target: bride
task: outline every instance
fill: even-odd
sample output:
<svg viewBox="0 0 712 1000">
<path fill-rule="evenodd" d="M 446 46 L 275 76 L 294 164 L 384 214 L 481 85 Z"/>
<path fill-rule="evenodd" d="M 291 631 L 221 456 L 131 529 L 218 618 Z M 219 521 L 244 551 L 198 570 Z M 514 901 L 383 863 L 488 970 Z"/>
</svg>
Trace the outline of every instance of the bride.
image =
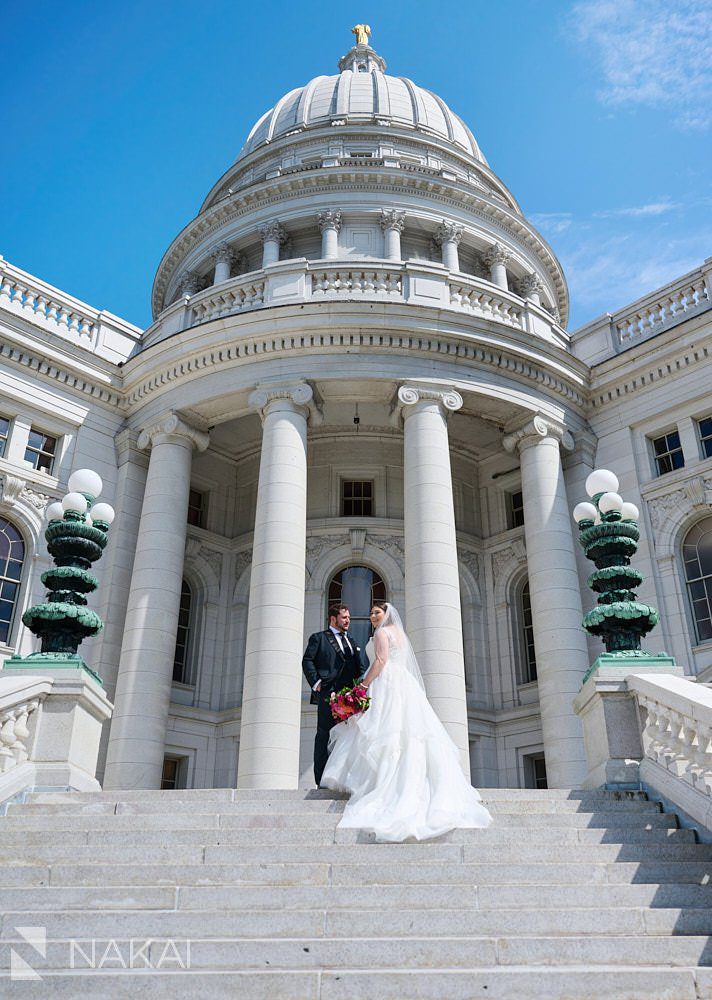
<svg viewBox="0 0 712 1000">
<path fill-rule="evenodd" d="M 332 748 L 320 786 L 351 794 L 339 827 L 357 828 L 372 832 L 379 841 L 401 841 L 411 837 L 420 840 L 436 837 L 456 828 L 485 828 L 492 822 L 479 794 L 466 779 L 460 765 L 458 751 L 427 700 L 418 664 L 395 607 L 385 602 L 375 602 L 369 617 L 375 632 L 366 649 L 370 665 L 362 681 L 368 687 L 371 700 L 369 709 L 334 727 L 331 736 Z"/>
</svg>

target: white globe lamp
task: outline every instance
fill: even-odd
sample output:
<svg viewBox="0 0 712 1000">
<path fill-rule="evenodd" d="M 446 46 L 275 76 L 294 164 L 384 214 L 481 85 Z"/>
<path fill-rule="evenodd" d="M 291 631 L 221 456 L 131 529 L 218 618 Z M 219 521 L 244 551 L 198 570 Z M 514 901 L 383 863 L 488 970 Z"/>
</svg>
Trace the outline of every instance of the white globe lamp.
<svg viewBox="0 0 712 1000">
<path fill-rule="evenodd" d="M 64 515 L 64 509 L 61 502 L 57 501 L 48 506 L 46 510 L 46 517 L 48 521 L 55 521 L 62 520 Z"/>
<path fill-rule="evenodd" d="M 600 494 L 610 492 L 617 492 L 619 485 L 618 479 L 614 473 L 608 470 L 602 469 L 598 469 L 593 471 L 586 479 L 585 487 L 587 494 L 591 497 L 595 497 Z"/>
<path fill-rule="evenodd" d="M 98 526 L 99 521 L 107 527 L 111 525 L 115 517 L 115 512 L 112 506 L 104 502 L 93 505 L 91 512 L 92 522 Z"/>
<path fill-rule="evenodd" d="M 597 516 L 597 510 L 594 504 L 587 502 L 581 502 L 575 506 L 573 513 L 573 517 L 577 524 L 579 524 L 584 521 L 589 521 L 594 522 Z"/>
<path fill-rule="evenodd" d="M 625 521 L 632 521 L 637 522 L 640 515 L 639 510 L 636 505 L 630 502 L 624 502 L 621 509 L 621 519 Z"/>
<path fill-rule="evenodd" d="M 598 506 L 601 514 L 620 513 L 623 507 L 623 499 L 618 493 L 610 491 L 603 494 L 598 501 Z"/>
<path fill-rule="evenodd" d="M 61 502 L 62 509 L 65 513 L 70 512 L 79 514 L 83 514 L 87 511 L 88 503 L 86 498 L 81 492 L 72 491 L 65 495 Z"/>
<path fill-rule="evenodd" d="M 93 499 L 99 496 L 103 487 L 102 479 L 97 473 L 89 469 L 79 469 L 72 473 L 68 481 L 68 487 L 71 492 L 76 492 L 87 495 Z"/>
</svg>

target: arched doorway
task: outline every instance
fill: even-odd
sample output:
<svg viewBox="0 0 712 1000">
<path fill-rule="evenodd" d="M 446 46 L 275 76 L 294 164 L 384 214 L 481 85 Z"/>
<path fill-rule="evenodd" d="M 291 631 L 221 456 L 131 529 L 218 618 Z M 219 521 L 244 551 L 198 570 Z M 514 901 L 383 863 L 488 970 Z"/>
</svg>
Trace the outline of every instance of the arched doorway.
<svg viewBox="0 0 712 1000">
<path fill-rule="evenodd" d="M 336 573 L 329 583 L 328 592 L 328 604 L 341 603 L 348 605 L 351 613 L 350 633 L 363 650 L 370 635 L 370 627 L 369 614 L 374 600 L 386 600 L 386 589 L 382 578 L 374 571 L 364 566 L 350 566 Z"/>
</svg>

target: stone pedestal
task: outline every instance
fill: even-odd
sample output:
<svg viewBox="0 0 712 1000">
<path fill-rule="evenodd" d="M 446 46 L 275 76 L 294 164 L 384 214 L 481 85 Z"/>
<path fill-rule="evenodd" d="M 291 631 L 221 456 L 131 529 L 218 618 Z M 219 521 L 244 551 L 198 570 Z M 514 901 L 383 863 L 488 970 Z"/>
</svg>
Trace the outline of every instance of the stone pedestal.
<svg viewBox="0 0 712 1000">
<path fill-rule="evenodd" d="M 641 739 L 641 727 L 635 699 L 628 689 L 627 679 L 634 674 L 647 673 L 658 668 L 661 673 L 683 677 L 683 672 L 670 657 L 641 656 L 628 659 L 618 656 L 616 663 L 608 653 L 595 662 L 573 704 L 574 710 L 582 721 L 588 770 L 582 788 L 615 787 L 621 789 L 637 788 L 640 783 L 639 769 L 643 754 Z"/>
</svg>

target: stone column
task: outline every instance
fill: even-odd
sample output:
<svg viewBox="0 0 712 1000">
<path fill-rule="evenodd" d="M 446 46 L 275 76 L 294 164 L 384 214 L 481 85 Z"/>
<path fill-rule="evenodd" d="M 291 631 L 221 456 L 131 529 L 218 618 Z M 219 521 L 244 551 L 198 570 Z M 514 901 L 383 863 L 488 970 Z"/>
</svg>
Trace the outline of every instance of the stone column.
<svg viewBox="0 0 712 1000">
<path fill-rule="evenodd" d="M 484 263 L 490 268 L 490 274 L 492 283 L 506 290 L 508 287 L 507 275 L 505 266 L 511 255 L 501 244 L 495 242 L 483 256 Z"/>
<path fill-rule="evenodd" d="M 190 296 L 195 294 L 199 291 L 200 281 L 199 275 L 192 271 L 186 271 L 181 276 L 179 284 L 179 290 L 181 295 L 186 296 Z"/>
<path fill-rule="evenodd" d="M 560 443 L 570 450 L 574 442 L 568 431 L 547 418 L 537 415 L 525 425 L 503 439 L 504 448 L 510 452 L 519 451 L 520 457 L 528 572 L 537 666 L 540 711 L 549 787 L 578 787 L 586 775 L 586 762 L 581 724 L 573 709 L 573 703 L 589 665 L 586 634 L 581 627 L 582 605 L 577 570 L 571 515 L 567 501 L 560 455 Z"/>
<path fill-rule="evenodd" d="M 531 273 L 524 276 L 519 283 L 522 297 L 528 299 L 536 305 L 541 305 L 540 293 L 543 287 L 541 280 L 536 273 Z M 506 270 L 505 272 L 505 282 L 506 280 Z"/>
<path fill-rule="evenodd" d="M 262 266 L 266 267 L 271 264 L 275 263 L 279 260 L 280 248 L 287 240 L 287 234 L 280 222 L 275 219 L 264 225 L 259 228 L 259 232 L 263 242 L 263 257 Z"/>
<path fill-rule="evenodd" d="M 401 246 L 401 236 L 404 226 L 405 212 L 393 209 L 388 210 L 382 209 L 381 212 L 380 224 L 384 234 L 384 255 L 386 259 L 400 262 L 402 259 Z"/>
<path fill-rule="evenodd" d="M 462 407 L 463 399 L 455 390 L 404 385 L 397 391 L 404 418 L 404 501 L 406 612 L 408 633 L 424 677 L 428 699 L 459 749 L 464 773 L 469 776 L 469 750 L 461 610 L 447 416 Z"/>
<path fill-rule="evenodd" d="M 323 259 L 337 259 L 339 250 L 338 243 L 338 236 L 341 226 L 341 210 L 326 210 L 318 213 L 317 218 L 322 236 L 322 250 L 321 255 Z"/>
<path fill-rule="evenodd" d="M 236 257 L 234 250 L 225 242 L 220 242 L 214 249 L 211 255 L 215 265 L 215 270 L 213 284 L 216 285 L 228 280 L 230 277 L 231 266 Z"/>
<path fill-rule="evenodd" d="M 450 271 L 460 271 L 459 260 L 458 246 L 462 237 L 463 230 L 463 226 L 443 220 L 439 228 L 435 237 L 435 241 L 441 248 L 443 265 Z"/>
<path fill-rule="evenodd" d="M 178 620 L 187 527 L 188 499 L 193 448 L 204 450 L 208 444 L 208 435 L 196 430 L 171 413 L 140 433 L 138 440 L 139 449 L 152 446 L 128 599 L 116 690 L 115 706 L 109 739 L 104 787 L 108 789 L 160 789 Z"/>
<path fill-rule="evenodd" d="M 304 383 L 259 387 L 250 397 L 250 405 L 260 411 L 264 423 L 255 522 L 247 631 L 237 787 L 264 789 L 294 789 L 298 788 L 302 685 L 301 660 L 303 649 L 306 535 L 306 450 L 308 405 L 312 398 L 312 389 Z"/>
</svg>

